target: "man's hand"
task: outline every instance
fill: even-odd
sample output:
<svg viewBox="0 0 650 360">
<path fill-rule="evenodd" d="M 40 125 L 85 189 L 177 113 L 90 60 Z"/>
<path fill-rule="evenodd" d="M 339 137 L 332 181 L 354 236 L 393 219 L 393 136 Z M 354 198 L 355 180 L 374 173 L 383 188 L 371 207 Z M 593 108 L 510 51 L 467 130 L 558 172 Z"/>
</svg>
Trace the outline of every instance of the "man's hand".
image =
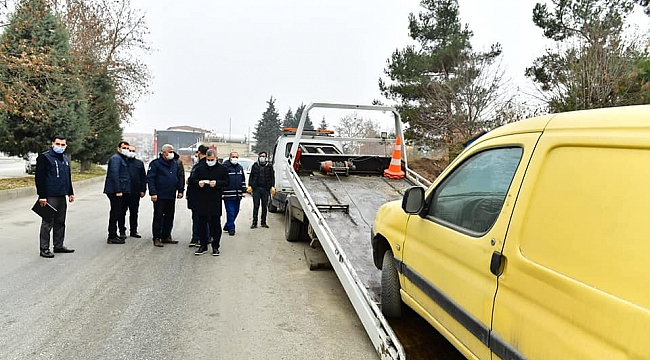
<svg viewBox="0 0 650 360">
<path fill-rule="evenodd" d="M 74 195 L 69 195 L 68 199 L 70 203 L 74 202 L 75 198 Z"/>
<path fill-rule="evenodd" d="M 156 202 L 157 200 L 157 195 L 151 195 L 151 200 L 152 202 Z"/>
<path fill-rule="evenodd" d="M 39 203 L 41 207 L 44 207 L 47 203 L 47 199 L 39 199 Z"/>
<path fill-rule="evenodd" d="M 141 199 L 142 198 L 145 196 L 145 192 L 141 192 L 140 195 Z"/>
<path fill-rule="evenodd" d="M 216 182 L 217 181 L 213 180 L 209 182 L 209 186 L 211 187 L 215 187 L 216 186 Z"/>
<path fill-rule="evenodd" d="M 182 199 L 183 197 L 183 193 L 181 192 L 179 192 L 177 196 L 177 199 Z"/>
<path fill-rule="evenodd" d="M 201 188 L 203 188 L 205 184 L 206 183 L 202 180 L 198 182 L 198 186 Z"/>
<path fill-rule="evenodd" d="M 116 192 L 116 197 L 122 197 L 123 195 L 123 193 L 122 192 L 118 192 L 117 194 Z"/>
<path fill-rule="evenodd" d="M 247 193 L 251 194 L 252 192 L 252 187 L 249 186 L 246 191 L 247 191 Z"/>
<path fill-rule="evenodd" d="M 276 190 L 273 186 L 270 191 L 271 195 L 275 195 L 276 194 Z"/>
</svg>

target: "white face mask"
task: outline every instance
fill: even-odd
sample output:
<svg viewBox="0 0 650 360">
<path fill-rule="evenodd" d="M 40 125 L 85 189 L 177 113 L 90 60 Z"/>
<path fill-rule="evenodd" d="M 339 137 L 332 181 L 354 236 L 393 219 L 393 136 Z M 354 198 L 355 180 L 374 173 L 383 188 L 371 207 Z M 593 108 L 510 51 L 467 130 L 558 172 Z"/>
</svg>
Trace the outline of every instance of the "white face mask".
<svg viewBox="0 0 650 360">
<path fill-rule="evenodd" d="M 230 161 L 231 164 L 236 165 L 238 164 L 238 158 L 231 158 Z"/>
<path fill-rule="evenodd" d="M 130 157 L 131 152 L 127 149 L 121 149 L 121 154 L 127 157 Z"/>
<path fill-rule="evenodd" d="M 213 166 L 216 165 L 217 161 L 215 160 L 211 160 L 213 161 L 206 160 L 206 164 L 209 166 Z"/>
<path fill-rule="evenodd" d="M 168 153 L 166 157 L 168 161 L 169 160 L 173 160 L 174 158 L 174 154 L 175 153 L 171 152 L 169 153 Z"/>
<path fill-rule="evenodd" d="M 130 158 L 134 158 L 136 157 L 136 153 L 134 152 L 129 152 L 129 154 L 127 156 Z"/>
</svg>

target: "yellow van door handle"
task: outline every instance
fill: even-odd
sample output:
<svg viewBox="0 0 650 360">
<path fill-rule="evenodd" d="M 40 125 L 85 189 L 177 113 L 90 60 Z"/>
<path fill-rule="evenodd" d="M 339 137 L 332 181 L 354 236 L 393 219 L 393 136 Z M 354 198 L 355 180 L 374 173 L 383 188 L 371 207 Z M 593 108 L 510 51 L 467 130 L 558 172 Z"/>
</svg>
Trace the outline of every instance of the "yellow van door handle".
<svg viewBox="0 0 650 360">
<path fill-rule="evenodd" d="M 505 259 L 505 257 L 499 252 L 494 251 L 491 257 L 490 268 L 491 273 L 492 273 L 496 276 L 500 276 L 503 270 L 503 269 L 502 265 Z"/>
</svg>

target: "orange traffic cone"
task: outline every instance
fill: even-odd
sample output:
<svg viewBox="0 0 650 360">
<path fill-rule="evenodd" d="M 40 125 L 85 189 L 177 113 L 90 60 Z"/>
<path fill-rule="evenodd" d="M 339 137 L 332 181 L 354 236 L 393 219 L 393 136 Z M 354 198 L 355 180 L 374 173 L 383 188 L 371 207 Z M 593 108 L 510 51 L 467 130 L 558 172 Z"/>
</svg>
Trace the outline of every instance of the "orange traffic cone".
<svg viewBox="0 0 650 360">
<path fill-rule="evenodd" d="M 401 167 L 401 137 L 397 136 L 396 142 L 391 161 L 388 169 L 384 170 L 384 176 L 390 178 L 395 179 L 399 179 L 404 178 L 405 174 Z"/>
</svg>

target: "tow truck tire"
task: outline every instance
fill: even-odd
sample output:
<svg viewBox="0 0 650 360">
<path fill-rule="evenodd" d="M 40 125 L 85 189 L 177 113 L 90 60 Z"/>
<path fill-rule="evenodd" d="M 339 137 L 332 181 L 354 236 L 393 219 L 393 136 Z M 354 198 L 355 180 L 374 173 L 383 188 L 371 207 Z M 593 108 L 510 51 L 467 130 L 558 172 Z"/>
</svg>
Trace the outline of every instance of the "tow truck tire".
<svg viewBox="0 0 650 360">
<path fill-rule="evenodd" d="M 273 204 L 273 200 L 272 199 L 269 201 L 268 210 L 268 211 L 272 213 L 277 213 L 278 211 L 278 207 Z"/>
<path fill-rule="evenodd" d="M 392 251 L 389 250 L 384 253 L 382 266 L 381 287 L 381 307 L 384 315 L 391 318 L 397 318 L 401 317 L 403 303 L 401 299 L 399 278 Z"/>
<path fill-rule="evenodd" d="M 293 218 L 291 212 L 291 208 L 288 203 L 285 209 L 285 237 L 287 241 L 292 242 L 298 241 L 301 239 L 301 235 L 302 223 Z"/>
</svg>

